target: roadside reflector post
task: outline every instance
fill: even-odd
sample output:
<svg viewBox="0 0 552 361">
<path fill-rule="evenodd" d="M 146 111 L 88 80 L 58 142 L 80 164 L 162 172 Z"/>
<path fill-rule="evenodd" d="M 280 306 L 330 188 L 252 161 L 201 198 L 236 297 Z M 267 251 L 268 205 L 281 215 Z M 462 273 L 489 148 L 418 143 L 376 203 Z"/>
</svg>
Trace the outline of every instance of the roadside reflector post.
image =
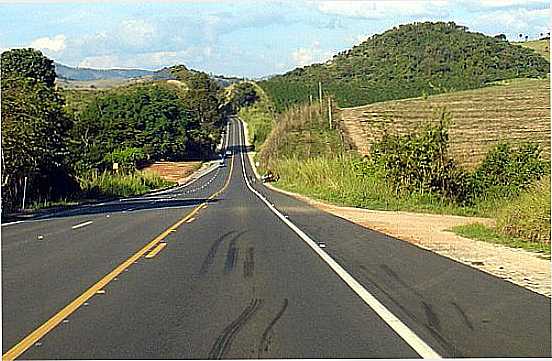
<svg viewBox="0 0 552 361">
<path fill-rule="evenodd" d="M 24 179 L 24 187 L 23 191 L 22 206 L 22 210 L 26 209 L 25 208 L 26 195 L 27 181 L 27 176 L 25 176 Z"/>
</svg>

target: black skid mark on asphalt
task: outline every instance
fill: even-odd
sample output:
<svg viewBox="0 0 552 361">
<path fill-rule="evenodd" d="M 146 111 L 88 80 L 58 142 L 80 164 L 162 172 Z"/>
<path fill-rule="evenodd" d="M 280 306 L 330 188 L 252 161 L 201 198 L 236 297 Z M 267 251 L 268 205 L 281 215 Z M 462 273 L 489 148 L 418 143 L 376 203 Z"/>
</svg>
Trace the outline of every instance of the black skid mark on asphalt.
<svg viewBox="0 0 552 361">
<path fill-rule="evenodd" d="M 387 274 L 394 279 L 402 286 L 406 289 L 410 290 L 411 291 L 417 296 L 422 299 L 425 297 L 413 287 L 407 283 L 401 278 L 400 279 L 399 275 L 388 266 L 384 264 L 380 264 L 380 268 Z"/>
<path fill-rule="evenodd" d="M 258 349 L 258 353 L 257 358 L 261 358 L 263 353 L 265 353 L 269 351 L 272 343 L 273 329 L 277 322 L 282 317 L 285 312 L 287 308 L 289 303 L 287 298 L 285 298 L 283 304 L 281 308 L 276 315 L 272 320 L 264 331 L 261 338 Z"/>
<path fill-rule="evenodd" d="M 208 273 L 210 268 L 214 262 L 215 257 L 220 246 L 223 242 L 231 236 L 237 232 L 235 231 L 231 231 L 224 234 L 220 237 L 214 241 L 210 248 L 208 253 L 204 259 L 200 268 L 199 273 L 200 275 L 204 275 Z M 230 240 L 230 245 L 234 244 L 237 239 L 247 231 L 244 231 L 237 234 Z"/>
<path fill-rule="evenodd" d="M 433 309 L 430 305 L 425 302 L 422 302 L 428 323 L 429 326 L 437 330 L 441 330 L 440 322 L 438 317 L 433 310 Z"/>
<path fill-rule="evenodd" d="M 236 247 L 234 243 L 231 243 L 228 250 L 225 262 L 225 273 L 227 273 L 232 272 L 235 268 L 237 262 L 239 250 L 240 249 Z"/>
<path fill-rule="evenodd" d="M 455 302 L 451 302 L 452 306 L 456 309 L 459 314 L 461 318 L 469 329 L 474 330 L 474 328 L 473 323 L 472 323 L 467 315 L 461 307 Z"/>
<path fill-rule="evenodd" d="M 263 300 L 261 299 L 254 298 L 237 318 L 227 326 L 219 336 L 212 347 L 207 359 L 221 359 L 230 348 L 233 340 L 238 333 L 244 326 L 262 306 Z"/>
<path fill-rule="evenodd" d="M 254 247 L 249 247 L 246 254 L 244 262 L 243 275 L 244 279 L 252 276 L 253 275 L 255 263 L 254 262 Z"/>
<path fill-rule="evenodd" d="M 373 279 L 371 274 L 365 266 L 359 265 L 361 271 L 368 282 L 375 287 L 406 315 L 416 323 L 422 324 L 431 334 L 434 338 L 446 351 L 446 357 L 452 357 L 463 358 L 463 355 L 456 346 L 441 334 L 439 330 L 435 328 L 429 323 L 423 323 L 423 320 L 419 319 L 417 315 L 404 306 L 402 304 L 393 294 L 382 287 Z M 423 299 L 422 295 L 415 293 L 421 298 Z"/>
</svg>

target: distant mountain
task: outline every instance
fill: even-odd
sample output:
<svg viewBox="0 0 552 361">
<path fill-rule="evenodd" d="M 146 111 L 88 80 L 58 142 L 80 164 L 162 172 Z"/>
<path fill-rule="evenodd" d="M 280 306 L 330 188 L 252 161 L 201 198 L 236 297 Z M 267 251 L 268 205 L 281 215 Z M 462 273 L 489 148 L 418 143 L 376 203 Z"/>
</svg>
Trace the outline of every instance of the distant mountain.
<svg viewBox="0 0 552 361">
<path fill-rule="evenodd" d="M 381 34 L 374 35 L 359 45 L 336 55 L 327 62 L 296 69 L 285 74 L 273 77 L 259 83 L 275 103 L 278 110 L 282 110 L 291 104 L 307 101 L 310 95 L 317 98 L 318 90 L 318 81 L 322 83 L 324 93 L 333 95 L 341 107 L 357 106 L 381 101 L 408 98 L 466 89 L 479 88 L 493 81 L 524 77 L 546 77 L 550 67 L 549 62 L 533 50 L 512 44 L 505 40 L 468 31 L 466 27 L 457 25 L 452 22 L 425 22 L 398 26 Z"/>
<path fill-rule="evenodd" d="M 55 69 L 58 78 L 68 80 L 90 81 L 91 80 L 118 79 L 126 79 L 148 77 L 153 80 L 172 79 L 171 73 L 164 69 L 156 71 L 137 69 L 98 69 L 71 67 L 61 64 L 55 62 Z"/>
</svg>

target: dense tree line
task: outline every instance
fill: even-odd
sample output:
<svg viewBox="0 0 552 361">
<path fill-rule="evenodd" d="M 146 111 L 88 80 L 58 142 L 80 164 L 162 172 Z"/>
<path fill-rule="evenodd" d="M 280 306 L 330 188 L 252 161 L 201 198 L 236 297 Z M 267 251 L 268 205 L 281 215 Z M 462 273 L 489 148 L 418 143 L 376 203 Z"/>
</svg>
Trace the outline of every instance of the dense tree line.
<svg viewBox="0 0 552 361">
<path fill-rule="evenodd" d="M 175 88 L 162 81 L 129 86 L 106 91 L 92 92 L 86 95 L 87 99 L 78 105 L 66 106 L 63 95 L 54 85 L 56 75 L 53 62 L 34 49 L 17 49 L 4 52 L 1 57 L 2 63 L 2 210 L 12 210 L 20 207 L 24 180 L 27 176 L 29 192 L 26 197 L 30 201 L 56 198 L 79 191 L 76 178 L 91 171 L 102 171 L 112 169 L 114 163 L 118 163 L 123 171 L 132 172 L 137 167 L 145 163 L 160 160 L 200 159 L 212 156 L 215 146 L 219 142 L 225 113 L 221 88 L 205 74 L 198 72 L 188 72 L 184 78 L 186 89 Z"/>
<path fill-rule="evenodd" d="M 295 69 L 295 70 L 259 83 L 274 101 L 279 112 L 294 103 L 307 101 L 310 95 L 316 98 L 318 93 L 318 81 L 322 82 L 324 91 L 333 95 L 342 107 L 361 105 L 379 101 L 406 98 L 481 87 L 490 82 L 519 77 L 545 77 L 549 70 L 549 62 L 531 49 L 508 43 L 504 39 L 487 36 L 479 33 L 468 32 L 466 27 L 459 26 L 452 22 L 425 22 L 398 26 L 379 35 L 373 36 L 361 44 L 336 55 L 328 62 Z"/>
<path fill-rule="evenodd" d="M 37 193 L 48 194 L 59 194 L 60 189 L 70 190 L 72 186 L 68 176 L 66 158 L 68 154 L 67 143 L 68 133 L 73 121 L 63 112 L 64 100 L 54 86 L 55 74 L 53 62 L 34 49 L 18 49 L 2 53 L 1 57 L 2 73 L 1 85 L 2 99 L 2 209 L 12 209 L 16 201 L 21 202 L 26 177 L 30 189 Z M 30 199 L 33 193 L 26 194 Z"/>
</svg>

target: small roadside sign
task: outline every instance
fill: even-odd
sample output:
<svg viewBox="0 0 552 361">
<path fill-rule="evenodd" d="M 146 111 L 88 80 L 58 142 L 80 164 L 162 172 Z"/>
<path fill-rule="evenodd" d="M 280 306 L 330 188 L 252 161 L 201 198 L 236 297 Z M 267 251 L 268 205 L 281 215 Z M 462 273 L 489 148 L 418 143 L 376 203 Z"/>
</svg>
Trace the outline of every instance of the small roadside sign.
<svg viewBox="0 0 552 361">
<path fill-rule="evenodd" d="M 113 165 L 113 170 L 118 170 L 119 166 L 120 165 L 116 162 L 114 162 Z"/>
</svg>

